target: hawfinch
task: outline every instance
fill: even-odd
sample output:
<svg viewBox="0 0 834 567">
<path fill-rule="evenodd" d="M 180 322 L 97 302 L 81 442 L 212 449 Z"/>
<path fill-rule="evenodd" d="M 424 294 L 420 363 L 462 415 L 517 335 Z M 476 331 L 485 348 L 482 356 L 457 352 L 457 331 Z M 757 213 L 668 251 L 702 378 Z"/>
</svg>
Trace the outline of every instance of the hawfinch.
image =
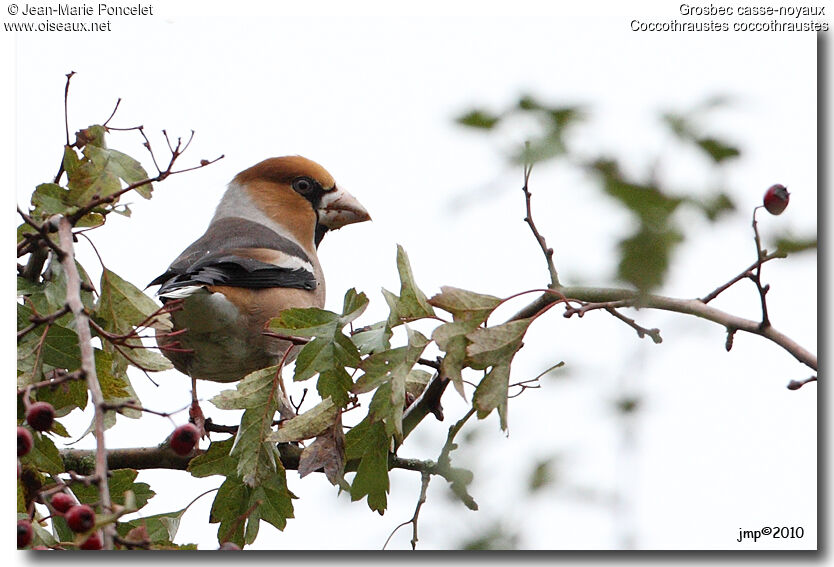
<svg viewBox="0 0 834 567">
<path fill-rule="evenodd" d="M 161 285 L 157 293 L 163 302 L 183 298 L 182 309 L 171 312 L 174 330 L 186 330 L 173 336 L 158 332 L 157 341 L 163 352 L 176 368 L 192 378 L 223 382 L 235 381 L 256 370 L 278 363 L 292 343 L 262 334 L 266 323 L 286 308 L 324 307 L 325 281 L 316 251 L 325 233 L 349 224 L 370 220 L 368 213 L 354 197 L 337 187 L 332 176 L 318 164 L 299 156 L 267 159 L 239 173 L 229 185 L 205 233 L 178 256 L 164 273 L 148 285 Z"/>
</svg>

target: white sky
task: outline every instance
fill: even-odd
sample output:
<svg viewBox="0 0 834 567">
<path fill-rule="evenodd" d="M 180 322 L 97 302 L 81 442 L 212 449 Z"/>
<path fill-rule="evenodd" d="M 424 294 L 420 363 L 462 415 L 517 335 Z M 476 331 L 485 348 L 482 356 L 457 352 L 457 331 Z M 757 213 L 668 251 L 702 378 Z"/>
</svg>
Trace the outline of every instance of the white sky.
<svg viewBox="0 0 834 567">
<path fill-rule="evenodd" d="M 577 130 L 576 146 L 583 155 L 610 154 L 622 159 L 628 172 L 641 176 L 662 156 L 661 178 L 687 192 L 726 186 L 741 209 L 729 220 L 710 226 L 695 215 L 685 216 L 692 229 L 662 293 L 684 297 L 702 296 L 752 262 L 750 211 L 770 183 L 783 182 L 792 192 L 790 207 L 781 217 L 759 217 L 764 238 L 786 230 L 805 236 L 816 229 L 816 36 L 811 33 L 635 33 L 628 28 L 631 19 L 687 21 L 672 2 L 592 2 L 583 7 L 541 2 L 432 2 L 396 9 L 377 2 L 321 2 L 307 8 L 288 3 L 152 2 L 154 16 L 110 17 L 113 32 L 98 33 L 2 33 L 6 132 L 2 153 L 20 204 L 25 205 L 34 186 L 54 176 L 63 142 L 63 75 L 74 69 L 69 108 L 71 132 L 107 118 L 118 96 L 123 100 L 112 126 L 143 125 L 163 160 L 161 128 L 176 136 L 197 133 L 182 165 L 225 154 L 226 158 L 204 170 L 173 177 L 156 188 L 152 201 L 132 199 L 133 219 L 114 218 L 92 235 L 108 267 L 135 284 L 146 284 L 203 231 L 228 180 L 241 170 L 271 155 L 302 154 L 321 163 L 369 209 L 375 221 L 328 235 L 320 251 L 334 311 L 349 286 L 367 292 L 372 304 L 359 323 L 386 317 L 380 286 L 396 291 L 395 244 L 407 248 L 418 284 L 430 296 L 447 284 L 501 296 L 547 284 L 542 256 L 522 219 L 521 172 L 503 157 L 529 131 L 516 128 L 488 137 L 456 127 L 453 118 L 474 105 L 502 111 L 525 92 L 555 104 L 583 104 L 591 119 Z M 646 327 L 660 326 L 665 342 L 658 347 L 620 323 L 596 313 L 566 321 L 555 310 L 531 331 L 514 367 L 513 382 L 534 376 L 560 359 L 569 370 L 509 403 L 510 437 L 504 437 L 494 416 L 478 426 L 477 445 L 452 453 L 477 476 L 471 491 L 482 509 L 474 514 L 450 498 L 442 480 L 434 480 L 420 518 L 420 549 L 443 549 L 458 545 L 501 519 L 528 549 L 614 549 L 629 538 L 638 549 L 814 549 L 817 541 L 817 385 L 790 392 L 786 382 L 811 375 L 785 352 L 757 337 L 737 335 L 732 353 L 725 353 L 722 328 L 675 314 L 639 312 L 635 317 Z M 554 249 L 564 283 L 612 284 L 617 239 L 628 231 L 628 221 L 585 176 L 563 166 L 541 165 L 532 177 L 535 219 Z M 262 523 L 257 549 L 379 549 L 394 526 L 411 518 L 419 490 L 419 474 L 395 472 L 385 517 L 336 495 L 323 478 L 303 479 L 289 472 L 297 514 L 282 533 Z M 816 352 L 816 255 L 809 253 L 764 267 L 773 325 Z M 706 161 L 680 148 L 658 123 L 659 111 L 687 109 L 715 94 L 730 95 L 733 104 L 710 115 L 706 131 L 738 143 L 744 155 L 725 168 L 721 177 L 706 175 Z M 221 479 L 192 479 L 184 473 L 141 472 L 158 494 L 142 513 L 177 510 Z M 172 411 L 188 404 L 189 380 L 173 371 L 156 377 L 158 389 L 136 372 L 132 381 L 145 406 Z M 148 415 L 139 422 L 123 420 L 107 434 L 110 446 L 154 446 L 171 431 L 170 421 Z M 403 449 L 404 456 L 436 458 L 448 426 L 466 410 L 449 392 L 446 423 L 426 422 Z M 216 525 L 205 525 L 212 496 L 206 496 L 186 513 L 177 541 L 216 546 Z M 559 481 L 531 500 L 523 490 L 535 461 L 557 457 Z M 759 303 L 753 285 L 741 284 L 715 305 L 755 319 Z M 801 525 L 805 538 L 737 543 L 738 530 Z M 624 392 L 640 396 L 643 404 L 627 431 L 610 403 Z M 114 133 L 109 144 L 153 166 L 132 133 Z M 404 528 L 388 547 L 407 549 L 411 530 Z M 82 243 L 79 258 L 91 273 L 98 263 Z M 90 417 L 68 422 L 72 433 L 84 431 Z M 207 384 L 199 390 L 204 400 L 225 387 Z M 2 22 L 26 21 L 2 8 Z M 619 506 L 604 503 L 610 494 L 619 494 Z"/>
</svg>

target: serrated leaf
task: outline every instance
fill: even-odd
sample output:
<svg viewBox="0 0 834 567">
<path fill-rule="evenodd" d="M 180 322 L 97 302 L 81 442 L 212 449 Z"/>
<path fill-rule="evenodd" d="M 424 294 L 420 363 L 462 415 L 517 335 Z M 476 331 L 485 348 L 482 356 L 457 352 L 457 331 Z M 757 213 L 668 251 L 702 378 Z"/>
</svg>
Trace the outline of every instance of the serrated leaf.
<svg viewBox="0 0 834 567">
<path fill-rule="evenodd" d="M 83 150 L 83 156 L 74 163 L 72 168 L 67 170 L 69 194 L 68 201 L 73 204 L 82 205 L 88 203 L 96 196 L 108 196 L 118 191 L 121 187 L 118 176 L 107 168 L 109 159 L 106 149 L 91 145 L 86 145 Z"/>
<path fill-rule="evenodd" d="M 473 406 L 476 410 L 478 418 L 482 419 L 489 415 L 494 409 L 498 409 L 501 430 L 507 430 L 507 407 L 510 366 L 509 362 L 493 366 L 479 384 L 473 395 Z"/>
<path fill-rule="evenodd" d="M 34 442 L 33 447 L 28 454 L 20 458 L 21 463 L 30 465 L 35 467 L 40 471 L 51 474 L 59 474 L 64 472 L 63 460 L 62 460 L 58 450 L 52 440 L 42 433 L 34 432 L 33 436 Z"/>
<path fill-rule="evenodd" d="M 85 380 L 71 380 L 62 383 L 54 387 L 38 389 L 37 400 L 48 402 L 55 408 L 56 416 L 64 416 L 72 410 L 76 408 L 84 409 L 88 401 L 88 392 Z"/>
<path fill-rule="evenodd" d="M 72 330 L 54 323 L 50 325 L 42 346 L 42 354 L 44 363 L 56 368 L 62 368 L 71 371 L 78 369 L 81 364 L 80 351 L 77 334 Z"/>
<path fill-rule="evenodd" d="M 338 327 L 339 315 L 323 309 L 315 308 L 292 308 L 282 311 L 278 317 L 271 319 L 268 328 L 272 331 L 290 336 L 307 337 L 313 337 L 331 334 Z"/>
<path fill-rule="evenodd" d="M 33 207 L 32 216 L 44 220 L 50 216 L 57 214 L 65 214 L 72 208 L 67 202 L 69 193 L 66 189 L 54 183 L 45 183 L 37 186 L 31 197 L 31 203 Z"/>
<path fill-rule="evenodd" d="M 391 327 L 407 322 L 428 317 L 434 317 L 435 313 L 422 291 L 416 286 L 408 257 L 403 247 L 397 244 L 397 266 L 401 284 L 399 297 L 387 290 L 383 289 L 383 294 L 391 312 L 387 324 Z"/>
<path fill-rule="evenodd" d="M 343 312 L 341 315 L 320 309 L 294 309 L 286 310 L 278 317 L 270 321 L 269 328 L 277 333 L 300 336 L 311 336 L 315 338 L 301 349 L 295 364 L 294 381 L 308 380 L 318 373 L 317 390 L 322 399 L 330 397 L 337 406 L 343 407 L 347 404 L 352 383 L 350 376 L 344 369 L 346 367 L 357 368 L 360 362 L 359 352 L 355 344 L 342 332 L 342 328 L 362 313 L 367 305 L 367 296 L 350 288 L 345 296 Z"/>
<path fill-rule="evenodd" d="M 402 441 L 402 419 L 406 398 L 406 381 L 415 364 L 429 342 L 427 338 L 418 332 L 406 327 L 408 335 L 408 345 L 372 355 L 362 362 L 362 367 L 365 372 L 357 381 L 353 388 L 354 393 L 362 393 L 377 389 L 371 404 L 370 412 L 377 420 L 384 420 L 387 434 L 395 436 L 398 441 Z"/>
<path fill-rule="evenodd" d="M 359 330 L 352 335 L 351 339 L 357 347 L 361 355 L 365 355 L 390 349 L 390 342 L 393 332 L 386 321 L 381 321 L 372 325 Z"/>
<path fill-rule="evenodd" d="M 138 161 L 128 155 L 113 149 L 108 149 L 109 158 L 108 167 L 114 174 L 123 180 L 129 185 L 143 181 L 149 178 L 148 174 Z M 137 193 L 146 199 L 150 199 L 152 192 L 152 186 L 150 183 L 138 186 L 135 190 Z"/>
<path fill-rule="evenodd" d="M 125 349 L 130 358 L 127 362 L 133 366 L 151 372 L 158 372 L 173 369 L 172 363 L 159 352 L 146 348 L 134 348 L 132 349 Z M 131 345 L 131 340 L 126 342 Z"/>
<path fill-rule="evenodd" d="M 432 338 L 438 346 L 445 354 L 441 361 L 441 374 L 451 379 L 456 390 L 465 400 L 466 398 L 463 386 L 462 370 L 466 365 L 466 350 L 470 342 L 465 336 L 479 327 L 480 321 L 476 318 L 466 320 L 455 321 L 441 325 L 435 328 L 432 334 Z"/>
<path fill-rule="evenodd" d="M 188 465 L 188 470 L 192 476 L 199 478 L 215 475 L 232 476 L 236 473 L 236 461 L 228 455 L 234 442 L 233 438 L 220 441 L 212 441 L 207 451 L 191 460 Z"/>
<path fill-rule="evenodd" d="M 246 522 L 245 515 L 248 509 L 252 489 L 236 477 L 227 477 L 218 490 L 212 505 L 209 519 L 209 523 L 220 523 L 218 530 L 218 542 L 230 541 L 241 547 L 245 546 L 244 533 Z"/>
<path fill-rule="evenodd" d="M 134 326 L 139 324 L 158 309 L 158 305 L 154 301 L 135 286 L 108 269 L 103 269 L 100 285 L 100 299 L 95 311 L 96 320 L 107 330 L 113 332 L 126 333 Z"/>
<path fill-rule="evenodd" d="M 182 516 L 187 508 L 179 511 L 157 514 L 117 524 L 117 531 L 121 537 L 126 538 L 131 531 L 140 528 L 144 528 L 148 541 L 152 543 L 169 543 L 176 537 Z"/>
<path fill-rule="evenodd" d="M 428 303 L 452 314 L 455 320 L 473 320 L 479 323 L 484 321 L 491 311 L 495 309 L 501 302 L 500 298 L 449 286 L 441 286 L 441 293 L 437 294 L 427 301 Z"/>
<path fill-rule="evenodd" d="M 228 477 L 218 490 L 211 508 L 210 523 L 220 523 L 218 531 L 218 542 L 231 541 L 242 547 L 254 540 L 258 532 L 258 525 L 261 518 L 282 531 L 286 525 L 286 520 L 293 517 L 292 501 L 295 497 L 287 488 L 285 471 L 278 460 L 279 467 L 265 482 L 253 489 L 237 477 Z"/>
<path fill-rule="evenodd" d="M 333 424 L 323 433 L 317 437 L 309 446 L 305 447 L 299 458 L 298 471 L 301 478 L 312 472 L 322 469 L 331 484 L 349 490 L 349 486 L 344 479 L 345 451 L 345 438 L 341 418 L 341 413 L 338 413 Z"/>
<path fill-rule="evenodd" d="M 362 292 L 357 292 L 354 288 L 350 288 L 346 293 L 344 297 L 342 314 L 339 319 L 342 328 L 357 318 L 365 311 L 369 302 L 367 296 Z"/>
<path fill-rule="evenodd" d="M 235 390 L 225 390 L 210 400 L 220 409 L 245 409 L 229 456 L 238 458 L 237 473 L 248 486 L 254 487 L 275 471 L 275 460 L 271 458 L 270 443 L 266 442 L 269 435 L 272 431 L 271 427 L 274 416 L 279 407 L 279 395 L 276 375 L 277 367 L 270 367 L 249 374 L 238 383 Z"/>
<path fill-rule="evenodd" d="M 367 417 L 345 435 L 345 453 L 347 459 L 359 459 L 359 464 L 351 485 L 350 492 L 352 501 L 357 501 L 367 496 L 368 507 L 382 515 L 387 507 L 387 495 L 389 488 L 388 466 L 387 462 L 390 437 L 386 434 L 384 425 L 380 422 L 371 423 Z"/>
<path fill-rule="evenodd" d="M 138 475 L 138 471 L 131 469 L 118 469 L 109 471 L 108 485 L 112 502 L 125 506 L 127 493 L 132 491 L 137 509 L 142 509 L 155 494 L 147 483 L 141 482 L 134 482 Z M 71 486 L 73 492 L 81 503 L 92 504 L 98 501 L 100 497 L 98 487 L 94 485 L 86 486 L 80 483 L 76 483 Z"/>
<path fill-rule="evenodd" d="M 472 361 L 471 368 L 480 369 L 485 369 L 490 366 L 508 364 L 521 345 L 522 339 L 533 319 L 527 318 L 505 323 L 497 326 L 485 328 L 477 328 L 465 336 L 471 343 L 467 348 L 467 355 Z"/>
<path fill-rule="evenodd" d="M 269 434 L 266 440 L 276 443 L 284 443 L 308 439 L 318 436 L 332 426 L 340 409 L 334 404 L 332 400 L 328 397 L 309 410 L 293 418 L 283 422 L 278 430 Z"/>
</svg>

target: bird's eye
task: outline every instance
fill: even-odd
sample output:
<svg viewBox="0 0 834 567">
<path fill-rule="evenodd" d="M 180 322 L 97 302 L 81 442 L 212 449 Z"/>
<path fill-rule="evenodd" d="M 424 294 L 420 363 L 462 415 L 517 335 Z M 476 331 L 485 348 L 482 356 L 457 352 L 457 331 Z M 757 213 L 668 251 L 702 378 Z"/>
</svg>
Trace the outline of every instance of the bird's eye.
<svg viewBox="0 0 834 567">
<path fill-rule="evenodd" d="M 307 177 L 300 177 L 293 180 L 292 185 L 293 189 L 297 192 L 303 195 L 310 193 L 315 187 L 315 182 Z"/>
</svg>

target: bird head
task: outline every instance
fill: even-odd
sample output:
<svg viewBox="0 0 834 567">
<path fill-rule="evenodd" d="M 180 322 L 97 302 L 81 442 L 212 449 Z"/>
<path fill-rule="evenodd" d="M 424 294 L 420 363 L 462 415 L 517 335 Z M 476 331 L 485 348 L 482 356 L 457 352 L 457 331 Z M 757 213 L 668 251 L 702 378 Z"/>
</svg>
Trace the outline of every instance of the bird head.
<svg viewBox="0 0 834 567">
<path fill-rule="evenodd" d="M 243 189 L 254 204 L 271 220 L 290 228 L 299 243 L 313 242 L 317 247 L 326 232 L 351 224 L 371 220 L 368 212 L 351 194 L 337 186 L 333 177 L 319 164 L 300 156 L 287 156 L 267 159 L 239 173 L 232 184 Z"/>
</svg>

